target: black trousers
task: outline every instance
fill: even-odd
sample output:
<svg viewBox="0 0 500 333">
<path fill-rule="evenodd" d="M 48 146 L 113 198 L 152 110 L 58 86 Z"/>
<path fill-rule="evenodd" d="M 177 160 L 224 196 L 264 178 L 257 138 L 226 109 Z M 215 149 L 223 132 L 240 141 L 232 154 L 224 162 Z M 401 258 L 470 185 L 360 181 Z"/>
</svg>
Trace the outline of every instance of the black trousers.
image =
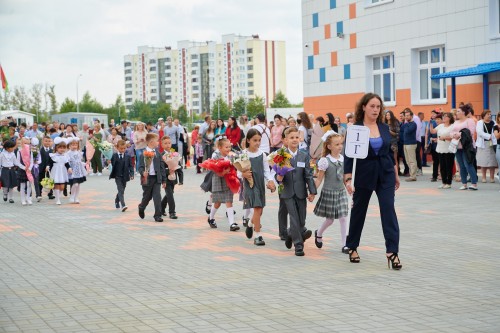
<svg viewBox="0 0 500 333">
<path fill-rule="evenodd" d="M 427 154 L 425 152 L 425 136 L 422 136 L 421 139 L 420 144 L 421 142 L 420 149 L 421 147 L 421 152 L 418 149 L 418 153 L 422 153 L 421 154 L 422 158 L 421 163 L 422 163 L 421 165 L 427 166 Z"/>
<path fill-rule="evenodd" d="M 394 188 L 389 188 L 383 189 L 377 188 L 375 192 L 378 198 L 383 232 L 385 240 L 386 249 L 386 253 L 397 253 L 399 249 L 399 240 L 400 234 L 399 227 L 394 205 L 395 197 L 395 192 Z M 346 246 L 351 249 L 357 249 L 360 243 L 360 240 L 366 217 L 368 207 L 373 190 L 361 188 L 356 188 L 353 197 L 353 205 L 351 212 L 349 232 L 346 243 Z"/>
<path fill-rule="evenodd" d="M 278 219 L 279 225 L 279 236 L 285 236 L 285 238 L 287 234 L 288 222 L 288 211 L 284 199 L 279 198 L 279 203 Z"/>
<path fill-rule="evenodd" d="M 294 195 L 292 198 L 282 199 L 283 200 L 290 217 L 290 227 L 288 233 L 292 239 L 293 243 L 297 248 L 298 245 L 302 246 L 304 241 L 303 236 L 305 228 L 305 221 L 307 209 L 307 199 L 300 199 Z"/>
<path fill-rule="evenodd" d="M 148 178 L 148 184 L 142 186 L 143 191 L 143 195 L 141 203 L 140 203 L 138 208 L 145 209 L 151 200 L 153 199 L 155 210 L 154 217 L 159 219 L 162 215 L 161 208 L 161 184 L 157 180 L 157 176 L 155 175 L 151 176 L 151 174 Z"/>
<path fill-rule="evenodd" d="M 422 146 L 421 142 L 417 141 L 416 153 L 416 157 L 417 167 L 418 169 L 422 169 L 422 159 L 421 150 Z M 424 164 L 426 164 L 425 162 Z"/>
<path fill-rule="evenodd" d="M 437 179 L 438 175 L 440 162 L 439 161 L 439 155 L 436 151 L 436 147 L 437 145 L 436 143 L 432 143 L 431 146 L 431 152 L 433 164 L 433 170 L 432 177 L 433 179 Z"/>
<path fill-rule="evenodd" d="M 439 153 L 439 162 L 442 181 L 442 184 L 446 184 L 451 185 L 452 183 L 453 171 L 453 167 L 455 159 L 455 155 L 452 153 Z"/>
<path fill-rule="evenodd" d="M 406 161 L 404 154 L 404 145 L 400 143 L 398 145 L 398 159 L 402 159 L 404 168 L 403 173 L 404 174 L 408 174 L 409 172 L 409 167 Z M 401 163 L 399 163 L 398 167 L 402 166 L 401 165 Z"/>
<path fill-rule="evenodd" d="M 162 200 L 161 203 L 161 207 L 163 215 L 166 211 L 167 204 L 169 209 L 168 210 L 169 214 L 173 214 L 176 213 L 175 208 L 174 191 L 174 187 L 175 185 L 169 181 L 167 181 L 165 191 L 165 195 Z"/>
</svg>

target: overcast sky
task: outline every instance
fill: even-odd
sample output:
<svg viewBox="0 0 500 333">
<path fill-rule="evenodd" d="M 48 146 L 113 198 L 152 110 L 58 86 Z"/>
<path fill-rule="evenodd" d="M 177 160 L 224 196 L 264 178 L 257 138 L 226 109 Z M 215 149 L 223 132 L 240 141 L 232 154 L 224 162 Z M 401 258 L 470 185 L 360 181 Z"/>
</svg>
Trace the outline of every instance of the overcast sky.
<svg viewBox="0 0 500 333">
<path fill-rule="evenodd" d="M 124 95 L 123 55 L 137 53 L 137 45 L 160 46 L 170 45 L 175 48 L 178 40 L 215 41 L 220 42 L 223 34 L 234 33 L 244 35 L 260 34 L 261 39 L 285 40 L 287 52 L 287 95 L 291 102 L 302 102 L 301 3 L 295 0 L 86 0 L 79 1 L 65 0 L 0 0 L 0 62 L 6 74 L 10 87 L 21 85 L 29 88 L 35 83 L 48 83 L 56 85 L 56 96 L 60 104 L 66 96 L 76 101 L 76 83 L 78 74 L 82 74 L 79 83 L 80 99 L 84 92 L 88 91 L 106 106 L 113 103 L 118 94 Z"/>
</svg>

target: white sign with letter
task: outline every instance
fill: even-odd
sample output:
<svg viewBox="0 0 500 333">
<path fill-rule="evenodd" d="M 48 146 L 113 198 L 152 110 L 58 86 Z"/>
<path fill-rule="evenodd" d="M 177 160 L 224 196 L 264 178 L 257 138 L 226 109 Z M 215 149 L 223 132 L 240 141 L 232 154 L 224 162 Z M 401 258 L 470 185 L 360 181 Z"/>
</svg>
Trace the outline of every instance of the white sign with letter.
<svg viewBox="0 0 500 333">
<path fill-rule="evenodd" d="M 349 157 L 354 159 L 353 162 L 352 177 L 351 186 L 354 190 L 355 173 L 356 169 L 356 163 L 358 158 L 363 159 L 367 157 L 369 148 L 370 129 L 365 126 L 356 125 L 352 125 L 347 128 L 345 155 Z"/>
</svg>

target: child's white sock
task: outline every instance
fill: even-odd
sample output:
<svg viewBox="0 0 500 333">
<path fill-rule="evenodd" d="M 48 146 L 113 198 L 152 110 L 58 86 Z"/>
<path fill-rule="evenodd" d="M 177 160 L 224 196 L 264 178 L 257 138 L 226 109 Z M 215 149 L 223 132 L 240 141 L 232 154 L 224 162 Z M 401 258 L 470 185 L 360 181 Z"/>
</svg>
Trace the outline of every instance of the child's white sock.
<svg viewBox="0 0 500 333">
<path fill-rule="evenodd" d="M 71 187 L 70 192 L 71 192 L 69 201 L 72 202 L 76 201 L 75 200 L 77 188 L 77 184 L 73 184 Z"/>
<path fill-rule="evenodd" d="M 76 187 L 75 192 L 75 197 L 74 195 L 75 202 L 79 202 L 79 198 L 78 198 L 80 190 L 80 184 L 75 184 Z"/>
<path fill-rule="evenodd" d="M 209 218 L 212 219 L 214 219 L 216 213 L 218 209 L 214 207 L 216 206 L 214 205 L 212 205 L 210 212 Z"/>
<path fill-rule="evenodd" d="M 251 216 L 253 212 L 253 208 L 247 208 L 249 209 L 245 209 L 244 216 L 244 218 L 251 219 Z"/>
<path fill-rule="evenodd" d="M 212 195 L 209 196 L 208 205 L 211 206 L 212 206 Z"/>
<path fill-rule="evenodd" d="M 11 200 L 12 200 L 13 192 L 13 188 L 9 189 L 8 190 L 8 199 Z"/>
<path fill-rule="evenodd" d="M 234 211 L 233 207 L 227 207 L 226 210 L 227 212 L 228 222 L 230 226 L 234 223 Z"/>
<path fill-rule="evenodd" d="M 31 202 L 32 190 L 31 183 L 29 182 L 27 182 L 26 185 L 27 189 L 26 190 L 26 197 L 29 204 Z"/>
<path fill-rule="evenodd" d="M 261 232 L 254 232 L 254 238 L 257 238 L 261 236 L 260 233 Z"/>
<path fill-rule="evenodd" d="M 347 230 L 347 219 L 346 217 L 343 217 L 339 218 L 341 232 L 341 236 L 342 246 L 345 246 L 346 242 Z"/>
<path fill-rule="evenodd" d="M 56 201 L 56 203 L 59 203 L 60 205 L 60 190 L 56 189 L 54 189 L 54 193 Z"/>
</svg>

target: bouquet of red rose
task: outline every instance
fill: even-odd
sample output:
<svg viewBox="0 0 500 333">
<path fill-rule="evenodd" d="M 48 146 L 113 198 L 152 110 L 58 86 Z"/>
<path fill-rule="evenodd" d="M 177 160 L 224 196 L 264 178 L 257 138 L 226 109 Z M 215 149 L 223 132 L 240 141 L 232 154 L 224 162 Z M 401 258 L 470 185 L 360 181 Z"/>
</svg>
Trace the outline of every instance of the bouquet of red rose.
<svg viewBox="0 0 500 333">
<path fill-rule="evenodd" d="M 236 169 L 231 163 L 231 161 L 223 159 L 208 159 L 199 165 L 201 167 L 212 171 L 220 177 L 224 177 L 227 185 L 232 193 L 238 193 L 240 187 L 240 183 L 237 177 Z"/>
<path fill-rule="evenodd" d="M 150 171 L 151 164 L 155 155 L 155 152 L 151 151 L 144 151 L 143 153 L 145 168 L 145 173 L 146 171 L 149 175 L 149 169 Z M 142 176 L 141 179 L 141 185 L 147 185 L 148 181 L 147 177 L 146 176 Z"/>
</svg>

